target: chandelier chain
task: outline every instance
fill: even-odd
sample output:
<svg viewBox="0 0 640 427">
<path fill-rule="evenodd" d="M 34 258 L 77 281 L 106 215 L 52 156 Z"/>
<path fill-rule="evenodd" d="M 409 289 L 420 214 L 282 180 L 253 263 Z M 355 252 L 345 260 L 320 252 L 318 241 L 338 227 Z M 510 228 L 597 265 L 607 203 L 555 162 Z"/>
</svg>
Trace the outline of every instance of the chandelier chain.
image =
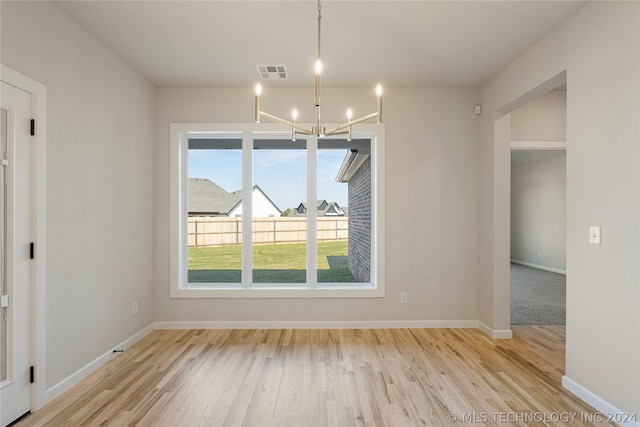
<svg viewBox="0 0 640 427">
<path fill-rule="evenodd" d="M 318 50 L 317 59 L 321 59 L 321 7 L 320 0 L 318 0 L 317 11 L 318 9 Z"/>
</svg>

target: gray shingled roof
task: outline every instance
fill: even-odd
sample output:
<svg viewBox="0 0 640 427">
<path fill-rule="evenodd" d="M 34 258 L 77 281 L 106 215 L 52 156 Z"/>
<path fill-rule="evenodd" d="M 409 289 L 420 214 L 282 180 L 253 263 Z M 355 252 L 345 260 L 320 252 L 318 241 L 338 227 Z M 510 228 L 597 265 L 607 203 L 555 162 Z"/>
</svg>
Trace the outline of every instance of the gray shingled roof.
<svg viewBox="0 0 640 427">
<path fill-rule="evenodd" d="M 316 206 L 317 217 L 332 216 L 346 216 L 347 214 L 346 208 L 342 208 L 335 202 L 328 202 L 325 200 L 318 200 Z M 298 210 L 301 206 L 307 211 L 307 203 L 303 202 L 297 207 L 292 209 L 289 216 L 295 216 L 306 217 L 306 213 L 299 212 Z"/>
<path fill-rule="evenodd" d="M 218 214 L 226 215 L 241 201 L 242 193 L 240 190 L 230 193 L 225 190 L 210 180 L 201 178 L 189 178 L 189 205 L 188 209 L 189 213 L 195 213 Z"/>
</svg>

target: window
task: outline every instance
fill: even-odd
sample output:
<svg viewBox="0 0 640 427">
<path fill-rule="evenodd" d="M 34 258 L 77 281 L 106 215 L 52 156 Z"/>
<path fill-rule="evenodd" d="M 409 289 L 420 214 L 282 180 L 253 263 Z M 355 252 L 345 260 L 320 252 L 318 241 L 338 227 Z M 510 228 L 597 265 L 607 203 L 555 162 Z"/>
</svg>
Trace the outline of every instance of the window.
<svg viewBox="0 0 640 427">
<path fill-rule="evenodd" d="M 211 297 L 384 297 L 384 125 L 360 125 L 361 132 L 353 132 L 353 139 L 300 137 L 294 142 L 277 124 L 171 124 L 170 244 L 171 266 L 171 297 Z"/>
</svg>

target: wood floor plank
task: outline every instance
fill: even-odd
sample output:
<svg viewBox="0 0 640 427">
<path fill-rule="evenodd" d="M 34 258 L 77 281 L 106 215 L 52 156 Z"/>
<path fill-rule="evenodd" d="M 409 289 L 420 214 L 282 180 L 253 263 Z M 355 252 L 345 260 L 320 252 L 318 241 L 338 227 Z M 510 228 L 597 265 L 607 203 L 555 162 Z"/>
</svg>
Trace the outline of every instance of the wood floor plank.
<svg viewBox="0 0 640 427">
<path fill-rule="evenodd" d="M 38 426 L 185 426 L 358 426 L 551 425 L 532 418 L 527 422 L 514 417 L 571 413 L 580 421 L 582 414 L 594 414 L 595 410 L 562 388 L 565 330 L 564 326 L 516 326 L 512 340 L 494 340 L 474 329 L 291 330 L 156 330 L 51 403 L 18 423 L 17 427 Z M 570 425 L 594 425 L 575 422 Z"/>
</svg>

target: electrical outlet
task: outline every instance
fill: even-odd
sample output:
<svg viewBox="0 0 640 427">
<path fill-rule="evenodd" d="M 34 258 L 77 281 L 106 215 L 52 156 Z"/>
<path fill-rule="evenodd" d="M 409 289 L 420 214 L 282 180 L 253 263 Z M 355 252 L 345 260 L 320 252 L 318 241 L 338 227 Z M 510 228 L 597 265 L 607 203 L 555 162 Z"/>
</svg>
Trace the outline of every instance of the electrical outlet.
<svg viewBox="0 0 640 427">
<path fill-rule="evenodd" d="M 589 243 L 599 245 L 601 242 L 601 228 L 598 226 L 591 226 L 589 229 Z"/>
<path fill-rule="evenodd" d="M 408 299 L 407 292 L 401 292 L 400 295 L 400 302 L 404 304 L 406 304 Z"/>
<path fill-rule="evenodd" d="M 138 311 L 138 303 L 139 302 L 135 301 L 133 302 L 132 303 L 132 315 L 137 315 Z"/>
</svg>

